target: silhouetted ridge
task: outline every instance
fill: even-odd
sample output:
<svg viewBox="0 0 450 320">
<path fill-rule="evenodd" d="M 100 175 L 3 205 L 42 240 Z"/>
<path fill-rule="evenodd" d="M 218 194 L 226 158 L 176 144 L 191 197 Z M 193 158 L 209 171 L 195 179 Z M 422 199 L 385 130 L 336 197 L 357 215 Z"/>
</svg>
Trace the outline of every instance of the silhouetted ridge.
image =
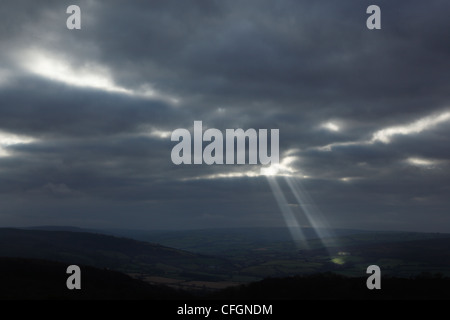
<svg viewBox="0 0 450 320">
<path fill-rule="evenodd" d="M 211 299 L 266 300 L 320 300 L 324 299 L 355 300 L 362 299 L 366 300 L 377 299 L 384 299 L 388 300 L 397 299 L 401 300 L 412 299 L 450 299 L 450 278 L 437 274 L 423 273 L 413 278 L 400 278 L 382 277 L 380 290 L 369 290 L 366 285 L 367 277 L 353 278 L 347 277 L 331 273 L 323 273 L 306 276 L 300 276 L 284 278 L 271 278 L 256 282 L 236 287 L 231 287 L 211 295 Z"/>
<path fill-rule="evenodd" d="M 122 299 L 165 299 L 174 299 L 189 298 L 189 296 L 185 293 L 161 286 L 150 285 L 146 283 L 132 278 L 119 272 L 84 266 L 80 266 L 81 270 L 81 290 L 68 290 L 66 284 L 66 280 L 70 275 L 66 274 L 67 265 L 61 263 L 43 260 L 16 258 L 0 258 L 0 299 Z"/>
</svg>

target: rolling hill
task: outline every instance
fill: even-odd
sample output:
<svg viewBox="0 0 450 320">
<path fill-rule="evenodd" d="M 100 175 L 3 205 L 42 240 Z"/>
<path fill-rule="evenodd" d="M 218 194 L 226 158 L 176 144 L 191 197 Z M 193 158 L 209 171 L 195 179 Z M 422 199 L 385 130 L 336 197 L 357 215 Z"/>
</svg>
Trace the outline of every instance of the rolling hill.
<svg viewBox="0 0 450 320">
<path fill-rule="evenodd" d="M 68 276 L 65 272 L 67 265 L 63 263 L 36 259 L 14 258 L 0 258 L 0 300 L 24 300 L 36 299 L 41 300 L 56 299 L 60 300 L 85 299 L 90 300 L 94 299 L 109 300 L 114 299 L 126 300 L 145 299 L 158 300 L 189 299 L 190 295 L 186 293 L 161 286 L 154 286 L 132 278 L 122 273 L 109 270 L 104 270 L 88 266 L 80 266 L 82 283 L 80 290 L 67 290 L 66 281 Z"/>
<path fill-rule="evenodd" d="M 255 290 L 268 297 L 280 290 L 288 297 L 305 299 L 308 286 L 313 286 L 311 279 L 324 286 L 342 285 L 350 297 L 361 290 L 361 282 L 366 276 L 366 268 L 373 263 L 381 267 L 383 277 L 387 278 L 394 291 L 396 286 L 407 287 L 412 282 L 403 282 L 420 274 L 427 275 L 425 282 L 434 282 L 436 288 L 441 288 L 437 281 L 450 275 L 450 235 L 394 232 L 348 232 L 325 243 L 311 237 L 308 248 L 297 247 L 290 241 L 283 241 L 283 235 L 273 234 L 269 239 L 261 238 L 261 230 L 254 230 L 246 234 L 241 230 L 216 232 L 212 231 L 181 231 L 179 235 L 174 231 L 170 232 L 170 241 L 201 247 L 210 252 L 218 252 L 218 256 L 206 255 L 121 237 L 87 232 L 83 229 L 52 227 L 50 232 L 43 227 L 30 230 L 7 228 L 0 229 L 0 280 L 8 284 L 2 292 L 4 298 L 14 298 L 14 291 L 17 297 L 21 290 L 34 281 L 38 281 L 39 290 L 31 289 L 32 293 L 36 291 L 35 297 L 43 297 L 60 289 L 39 284 L 40 278 L 59 286 L 67 277 L 65 270 L 68 265 L 74 264 L 97 270 L 92 272 L 93 290 L 92 297 L 101 298 L 108 285 L 106 280 L 96 285 L 96 278 L 110 277 L 100 272 L 119 271 L 150 283 L 195 292 L 195 296 L 203 296 L 212 291 L 218 292 L 217 298 L 232 296 L 250 297 Z M 129 282 L 128 275 L 108 274 L 119 282 L 118 287 L 138 286 L 136 298 L 151 297 L 151 290 L 135 282 Z M 290 290 L 290 283 L 297 283 L 303 286 L 302 295 Z M 53 297 L 67 297 L 68 292 L 62 291 Z M 311 291 L 309 296 L 316 297 L 319 291 Z M 333 289 L 337 296 L 346 296 L 338 291 Z M 326 272 L 333 272 L 334 276 L 328 277 Z M 113 288 L 120 297 L 121 291 Z M 15 292 L 14 282 L 18 284 Z M 210 234 L 210 242 L 206 241 Z M 199 239 L 204 239 L 203 245 Z"/>
<path fill-rule="evenodd" d="M 282 230 L 269 228 L 264 229 L 198 230 L 161 232 L 150 231 L 141 233 L 141 237 L 151 237 L 162 242 L 192 248 L 209 254 L 194 253 L 161 245 L 115 236 L 84 232 L 86 230 L 69 227 L 51 227 L 51 231 L 45 230 L 47 226 L 31 230 L 15 229 L 0 229 L 0 257 L 20 257 L 58 261 L 70 264 L 86 265 L 120 271 L 153 284 L 161 284 L 192 291 L 218 290 L 227 287 L 260 280 L 269 277 L 279 278 L 330 272 L 351 277 L 364 277 L 368 266 L 374 264 L 380 266 L 384 275 L 408 278 L 424 272 L 437 273 L 450 277 L 450 234 L 441 234 L 402 232 L 365 232 L 359 233 L 355 230 L 341 230 L 339 236 L 321 241 L 312 237 L 309 241 L 309 247 L 296 247 L 292 241 L 286 240 Z M 140 232 L 128 231 L 136 236 Z"/>
<path fill-rule="evenodd" d="M 220 279 L 232 266 L 227 260 L 189 252 L 140 241 L 106 235 L 81 232 L 61 231 L 27 230 L 7 228 L 1 228 L 0 233 L 0 257 L 15 257 L 39 259 L 62 262 L 69 264 L 85 265 L 116 270 L 131 274 L 135 273 L 143 275 L 174 277 L 199 280 L 200 279 Z"/>
</svg>

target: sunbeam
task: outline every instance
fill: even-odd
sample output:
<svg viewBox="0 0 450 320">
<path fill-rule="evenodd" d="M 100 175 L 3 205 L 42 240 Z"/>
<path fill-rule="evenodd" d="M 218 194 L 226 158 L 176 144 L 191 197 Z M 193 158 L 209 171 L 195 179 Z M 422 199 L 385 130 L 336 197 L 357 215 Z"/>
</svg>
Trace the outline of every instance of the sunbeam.
<svg viewBox="0 0 450 320">
<path fill-rule="evenodd" d="M 284 176 L 285 179 L 291 191 L 296 199 L 306 218 L 311 226 L 317 234 L 321 242 L 324 246 L 337 245 L 336 241 L 337 240 L 333 239 L 333 234 L 321 212 L 315 205 L 314 202 L 308 193 L 297 179 L 289 176 Z"/>
<path fill-rule="evenodd" d="M 293 240 L 295 244 L 299 246 L 303 245 L 307 245 L 302 229 L 297 219 L 289 206 L 285 196 L 278 183 L 275 176 L 271 175 L 266 176 L 270 186 L 273 194 L 283 215 L 286 225 L 290 232 Z"/>
<path fill-rule="evenodd" d="M 289 156 L 283 159 L 279 165 L 261 169 L 260 174 L 266 176 L 273 194 L 282 213 L 285 223 L 289 230 L 296 245 L 302 247 L 309 247 L 308 240 L 304 233 L 304 229 L 299 221 L 306 221 L 311 229 L 312 228 L 317 235 L 319 241 L 325 248 L 337 246 L 338 244 L 325 218 L 315 204 L 313 200 L 301 183 L 299 176 L 304 176 L 295 170 L 290 166 L 291 162 L 296 161 L 297 157 Z M 303 217 L 296 216 L 289 205 L 285 193 L 280 186 L 278 178 L 283 177 L 286 183 L 289 188 L 287 192 L 291 192 L 301 210 Z"/>
</svg>

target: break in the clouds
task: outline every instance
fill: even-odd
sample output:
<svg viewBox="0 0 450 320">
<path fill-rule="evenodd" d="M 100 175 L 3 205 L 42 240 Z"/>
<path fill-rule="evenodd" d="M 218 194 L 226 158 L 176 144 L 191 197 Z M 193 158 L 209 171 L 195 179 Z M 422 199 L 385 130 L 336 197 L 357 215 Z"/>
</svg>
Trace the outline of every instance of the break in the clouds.
<svg viewBox="0 0 450 320">
<path fill-rule="evenodd" d="M 299 225 L 311 225 L 313 221 L 303 218 L 308 206 L 315 206 L 329 226 L 371 229 L 393 229 L 427 231 L 450 231 L 450 148 L 450 37 L 449 2 L 441 0 L 397 2 L 378 0 L 382 13 L 382 30 L 367 30 L 366 25 L 368 1 L 331 1 L 263 0 L 225 1 L 46 1 L 4 0 L 0 5 L 0 167 L 1 226 L 58 225 L 64 224 L 93 227 L 165 228 L 189 228 L 284 225 L 290 216 L 297 216 Z M 171 161 L 171 132 L 179 127 L 191 129 L 195 120 L 203 121 L 204 128 L 280 129 L 280 163 L 272 167 L 253 165 L 206 165 L 176 166 Z M 72 4 L 81 6 L 82 30 L 68 30 L 66 8 Z M 300 186 L 310 196 L 299 199 L 293 185 Z"/>
</svg>

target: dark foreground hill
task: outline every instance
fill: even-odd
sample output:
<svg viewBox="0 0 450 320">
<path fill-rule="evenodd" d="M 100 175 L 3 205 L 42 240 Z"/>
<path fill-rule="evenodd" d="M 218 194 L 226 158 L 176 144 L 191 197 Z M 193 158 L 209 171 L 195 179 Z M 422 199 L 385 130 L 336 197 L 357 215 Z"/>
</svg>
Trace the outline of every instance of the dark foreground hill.
<svg viewBox="0 0 450 320">
<path fill-rule="evenodd" d="M 300 276 L 285 278 L 272 278 L 236 287 L 231 287 L 214 293 L 193 296 L 185 292 L 162 286 L 151 285 L 116 271 L 106 270 L 85 266 L 81 266 L 81 290 L 69 290 L 66 286 L 66 281 L 69 276 L 66 272 L 66 264 L 42 260 L 17 258 L 0 258 L 0 300 L 124 300 L 174 300 L 192 303 L 195 299 L 206 300 L 247 301 L 254 300 L 258 301 L 263 300 L 271 301 L 280 300 L 405 300 L 450 299 L 450 279 L 437 275 L 423 274 L 411 279 L 386 277 L 381 279 L 381 290 L 369 290 L 366 286 L 366 277 L 352 278 L 330 273 L 324 273 L 306 276 Z"/>
<path fill-rule="evenodd" d="M 215 293 L 209 296 L 210 299 L 240 300 L 242 299 L 249 300 L 374 300 L 421 300 L 440 299 L 450 300 L 450 278 L 435 274 L 435 275 L 424 273 L 413 278 L 408 278 L 384 277 L 381 281 L 381 289 L 375 289 L 369 290 L 366 285 L 367 278 L 363 277 L 347 277 L 331 273 L 322 273 L 306 276 L 299 276 L 284 278 L 271 278 L 256 282 L 236 287 L 231 287 Z"/>
<path fill-rule="evenodd" d="M 62 263 L 43 260 L 16 258 L 3 258 L 0 261 L 0 300 L 11 299 L 41 299 L 45 300 L 52 299 L 118 299 L 122 300 L 135 299 L 167 300 L 176 299 L 189 299 L 188 294 L 165 287 L 150 285 L 146 283 L 132 278 L 122 273 L 85 266 L 81 266 L 81 290 L 69 290 L 66 285 L 66 280 L 70 275 L 66 273 L 67 265 Z"/>
<path fill-rule="evenodd" d="M 148 274 L 153 276 L 190 277 L 197 280 L 203 277 L 212 279 L 226 273 L 231 266 L 226 260 L 207 256 L 140 241 L 106 235 L 80 232 L 57 231 L 26 230 L 7 228 L 0 228 L 0 257 L 15 257 L 40 259 L 63 262 L 68 264 L 87 265 L 99 268 L 107 268 L 127 273 Z"/>
</svg>

